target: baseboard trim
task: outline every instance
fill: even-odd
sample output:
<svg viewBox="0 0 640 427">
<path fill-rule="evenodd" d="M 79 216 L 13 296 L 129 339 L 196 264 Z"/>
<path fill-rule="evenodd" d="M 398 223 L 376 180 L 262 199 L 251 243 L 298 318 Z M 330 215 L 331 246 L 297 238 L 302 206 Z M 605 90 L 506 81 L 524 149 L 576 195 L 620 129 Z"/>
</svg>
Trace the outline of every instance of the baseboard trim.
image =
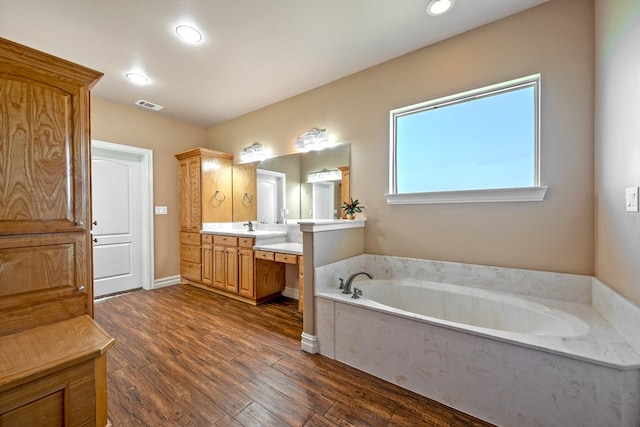
<svg viewBox="0 0 640 427">
<path fill-rule="evenodd" d="M 318 353 L 318 340 L 316 336 L 308 334 L 303 332 L 301 336 L 302 337 L 301 344 L 301 349 L 306 352 L 313 354 Z"/>
<path fill-rule="evenodd" d="M 285 289 L 281 292 L 282 296 L 289 298 L 298 300 L 299 298 L 299 289 L 290 287 L 285 287 Z"/>
<path fill-rule="evenodd" d="M 176 276 L 172 276 L 156 279 L 154 280 L 153 289 L 156 289 L 164 287 L 169 286 L 180 284 L 180 275 L 174 275 Z"/>
</svg>

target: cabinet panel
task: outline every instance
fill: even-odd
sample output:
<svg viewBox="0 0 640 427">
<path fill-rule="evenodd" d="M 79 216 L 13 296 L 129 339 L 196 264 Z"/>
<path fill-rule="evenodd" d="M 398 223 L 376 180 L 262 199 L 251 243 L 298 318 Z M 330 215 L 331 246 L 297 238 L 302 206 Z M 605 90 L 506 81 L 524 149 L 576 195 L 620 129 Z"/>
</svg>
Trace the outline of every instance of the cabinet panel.
<svg viewBox="0 0 640 427">
<path fill-rule="evenodd" d="M 201 264 L 192 263 L 181 261 L 180 264 L 180 272 L 183 277 L 189 280 L 200 282 L 201 280 Z"/>
<path fill-rule="evenodd" d="M 0 74 L 0 110 L 9 120 L 0 120 L 0 135 L 4 135 L 0 150 L 0 234 L 19 234 L 82 230 L 86 214 L 84 189 L 81 181 L 85 174 L 79 147 L 80 139 L 74 135 L 71 126 L 73 117 L 79 114 L 74 98 L 81 96 L 80 88 L 71 88 L 67 91 L 15 77 Z"/>
<path fill-rule="evenodd" d="M 256 163 L 247 163 L 249 164 L 233 165 L 233 222 L 250 221 L 257 221 L 257 195 Z"/>
<path fill-rule="evenodd" d="M 238 293 L 238 257 L 239 253 L 237 248 L 229 248 L 231 247 L 225 249 L 225 290 L 229 292 Z"/>
<path fill-rule="evenodd" d="M 180 233 L 180 240 L 181 244 L 188 245 L 200 246 L 201 244 L 201 235 L 198 233 L 191 233 L 184 232 Z"/>
<path fill-rule="evenodd" d="M 201 192 L 201 166 L 199 158 L 192 158 L 188 160 L 189 168 L 189 180 L 190 202 L 188 211 L 189 215 L 189 231 L 199 231 L 202 227 L 202 218 L 201 209 L 202 205 Z"/>
<path fill-rule="evenodd" d="M 243 296 L 250 298 L 254 298 L 254 266 L 253 249 L 239 249 L 239 273 L 238 293 Z"/>
<path fill-rule="evenodd" d="M 197 264 L 201 263 L 201 250 L 200 246 L 181 245 L 180 250 L 180 257 L 182 261 L 193 263 L 197 263 Z"/>
<path fill-rule="evenodd" d="M 297 255 L 294 255 L 286 253 L 281 253 L 277 252 L 274 257 L 276 262 L 281 262 L 289 264 L 297 264 L 298 260 L 297 259 Z"/>
<path fill-rule="evenodd" d="M 44 236 L 29 236 L 0 238 L 0 297 L 44 290 L 53 290 L 63 288 L 76 290 L 89 285 L 87 273 L 85 242 L 86 236 L 82 233 L 71 233 L 69 234 L 55 234 Z"/>
<path fill-rule="evenodd" d="M 213 283 L 213 249 L 211 245 L 204 245 L 202 248 L 202 283 L 211 286 Z"/>
<path fill-rule="evenodd" d="M 233 221 L 232 212 L 232 162 L 230 158 L 215 157 L 203 156 L 202 165 L 202 222 L 229 222 Z"/>
<path fill-rule="evenodd" d="M 214 235 L 213 240 L 215 245 L 237 246 L 238 246 L 238 237 L 222 235 Z"/>
</svg>

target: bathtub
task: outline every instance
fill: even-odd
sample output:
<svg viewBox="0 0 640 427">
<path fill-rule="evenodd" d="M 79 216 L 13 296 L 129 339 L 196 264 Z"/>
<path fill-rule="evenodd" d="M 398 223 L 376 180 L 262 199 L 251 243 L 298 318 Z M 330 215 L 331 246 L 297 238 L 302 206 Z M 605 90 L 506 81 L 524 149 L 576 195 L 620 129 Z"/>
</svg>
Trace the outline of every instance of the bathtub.
<svg viewBox="0 0 640 427">
<path fill-rule="evenodd" d="M 484 333 L 495 334 L 500 331 L 505 333 L 565 337 L 584 335 L 590 330 L 588 324 L 577 317 L 560 310 L 513 296 L 448 284 L 404 279 L 405 280 L 368 280 L 357 282 L 355 287 L 362 291 L 361 299 L 371 301 L 371 306 L 410 317 L 420 318 L 426 321 L 436 321 L 444 325 Z"/>
<path fill-rule="evenodd" d="M 621 337 L 590 305 L 529 295 L 519 295 L 473 287 L 422 280 L 407 279 L 357 280 L 351 286 L 362 290 L 362 296 L 356 300 L 337 289 L 338 277 L 347 277 L 346 271 L 374 270 L 376 264 L 332 265 L 316 268 L 315 317 L 319 353 L 497 425 L 512 426 L 640 426 L 640 354 Z"/>
</svg>

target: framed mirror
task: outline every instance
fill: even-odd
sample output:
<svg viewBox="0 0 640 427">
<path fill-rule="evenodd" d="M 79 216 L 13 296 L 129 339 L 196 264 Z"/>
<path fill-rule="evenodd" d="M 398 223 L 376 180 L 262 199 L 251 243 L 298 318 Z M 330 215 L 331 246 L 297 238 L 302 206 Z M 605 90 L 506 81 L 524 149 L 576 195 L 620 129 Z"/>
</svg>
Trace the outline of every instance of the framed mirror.
<svg viewBox="0 0 640 427">
<path fill-rule="evenodd" d="M 259 163 L 256 170 L 258 214 L 257 220 L 269 223 L 283 223 L 289 220 L 312 219 L 333 219 L 342 217 L 341 204 L 349 198 L 350 144 L 342 144 L 325 150 L 292 154 L 268 159 Z"/>
</svg>

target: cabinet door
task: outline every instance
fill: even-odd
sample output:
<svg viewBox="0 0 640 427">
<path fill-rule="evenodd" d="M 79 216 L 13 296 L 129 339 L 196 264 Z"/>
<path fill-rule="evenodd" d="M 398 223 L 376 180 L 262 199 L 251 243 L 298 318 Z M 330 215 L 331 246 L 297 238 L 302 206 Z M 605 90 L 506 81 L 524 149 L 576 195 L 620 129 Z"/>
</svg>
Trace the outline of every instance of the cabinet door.
<svg viewBox="0 0 640 427">
<path fill-rule="evenodd" d="M 0 235 L 63 232 L 86 230 L 88 218 L 88 174 L 87 157 L 83 155 L 82 139 L 85 134 L 79 129 L 75 129 L 82 121 L 80 109 L 84 89 L 72 85 L 64 90 L 52 86 L 2 74 L 0 78 L 0 110 L 2 117 L 0 121 L 0 156 Z"/>
<path fill-rule="evenodd" d="M 254 298 L 254 264 L 253 249 L 240 249 L 238 254 L 239 264 L 239 289 L 238 291 L 240 295 L 250 298 Z"/>
<path fill-rule="evenodd" d="M 0 238 L 0 336 L 29 328 L 44 325 L 71 317 L 79 316 L 87 312 L 87 300 L 91 285 L 87 256 L 86 233 L 55 233 L 46 235 L 30 235 Z"/>
<path fill-rule="evenodd" d="M 233 165 L 233 222 L 246 221 L 257 221 L 257 190 L 256 167 L 256 163 L 248 163 L 250 164 Z"/>
<path fill-rule="evenodd" d="M 189 159 L 179 161 L 179 198 L 180 220 L 180 230 L 186 232 L 190 231 L 190 222 L 191 200 L 189 165 Z"/>
<path fill-rule="evenodd" d="M 213 286 L 213 250 L 212 245 L 204 245 L 202 248 L 202 283 L 206 285 Z"/>
<path fill-rule="evenodd" d="M 238 248 L 232 247 L 227 247 L 225 250 L 225 290 L 229 292 L 238 293 L 238 261 L 239 253 Z"/>
<path fill-rule="evenodd" d="M 213 246 L 213 287 L 221 289 L 225 289 L 226 279 L 226 246 Z"/>
<path fill-rule="evenodd" d="M 200 190 L 201 186 L 200 171 L 200 155 L 194 157 L 185 159 L 179 161 L 179 192 L 180 214 L 180 227 L 181 231 L 193 232 L 201 230 L 201 199 Z"/>
<path fill-rule="evenodd" d="M 203 160 L 202 177 L 202 217 L 201 221 L 206 223 L 213 222 L 229 222 L 233 221 L 232 208 L 232 161 L 228 159 L 215 157 L 208 157 Z"/>
</svg>

